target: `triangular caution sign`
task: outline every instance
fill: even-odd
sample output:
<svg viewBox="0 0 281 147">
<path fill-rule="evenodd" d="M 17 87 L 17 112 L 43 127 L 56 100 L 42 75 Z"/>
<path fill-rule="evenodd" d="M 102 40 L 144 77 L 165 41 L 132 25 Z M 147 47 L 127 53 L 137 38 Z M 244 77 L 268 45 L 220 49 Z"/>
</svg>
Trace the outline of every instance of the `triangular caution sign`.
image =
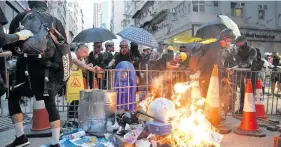
<svg viewBox="0 0 281 147">
<path fill-rule="evenodd" d="M 81 87 L 81 85 L 78 79 L 76 78 L 74 78 L 71 84 L 71 87 Z"/>
</svg>

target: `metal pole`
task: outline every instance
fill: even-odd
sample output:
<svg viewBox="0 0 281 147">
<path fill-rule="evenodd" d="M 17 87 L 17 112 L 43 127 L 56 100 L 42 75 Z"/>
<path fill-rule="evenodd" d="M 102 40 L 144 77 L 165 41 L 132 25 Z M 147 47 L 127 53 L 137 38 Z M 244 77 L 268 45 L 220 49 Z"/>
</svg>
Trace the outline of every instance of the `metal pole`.
<svg viewBox="0 0 281 147">
<path fill-rule="evenodd" d="M 130 97 L 130 77 L 129 79 L 130 74 L 129 70 L 125 71 L 128 73 L 127 76 L 127 88 L 128 98 L 127 96 L 128 100 L 127 103 L 128 101 L 127 105 L 128 103 L 128 108 L 130 111 L 130 102 L 131 104 Z"/>
<path fill-rule="evenodd" d="M 149 86 L 148 75 L 148 64 L 146 64 L 146 84 L 147 90 L 146 88 L 146 93 L 150 90 L 147 88 L 149 88 L 148 84 Z"/>
</svg>

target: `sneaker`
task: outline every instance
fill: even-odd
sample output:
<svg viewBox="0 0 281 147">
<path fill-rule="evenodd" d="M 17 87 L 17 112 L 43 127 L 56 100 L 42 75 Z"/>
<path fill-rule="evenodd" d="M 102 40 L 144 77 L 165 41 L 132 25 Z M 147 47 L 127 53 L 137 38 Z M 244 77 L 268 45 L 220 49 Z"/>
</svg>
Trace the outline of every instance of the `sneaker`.
<svg viewBox="0 0 281 147">
<path fill-rule="evenodd" d="M 54 145 L 49 146 L 51 147 L 60 147 L 60 145 L 58 144 Z"/>
<path fill-rule="evenodd" d="M 29 142 L 27 137 L 25 135 L 21 135 L 23 136 L 17 137 L 16 138 L 11 144 L 5 146 L 8 147 L 24 147 L 30 144 L 30 142 Z"/>
</svg>

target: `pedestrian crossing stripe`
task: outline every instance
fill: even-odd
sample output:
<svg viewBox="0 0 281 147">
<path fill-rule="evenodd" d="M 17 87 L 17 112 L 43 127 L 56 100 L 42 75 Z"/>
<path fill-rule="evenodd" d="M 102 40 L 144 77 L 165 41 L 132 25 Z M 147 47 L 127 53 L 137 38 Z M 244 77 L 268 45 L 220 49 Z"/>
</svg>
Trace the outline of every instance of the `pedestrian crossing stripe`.
<svg viewBox="0 0 281 147">
<path fill-rule="evenodd" d="M 76 78 L 75 77 L 71 83 L 71 87 L 81 87 L 81 85 L 78 79 Z"/>
</svg>

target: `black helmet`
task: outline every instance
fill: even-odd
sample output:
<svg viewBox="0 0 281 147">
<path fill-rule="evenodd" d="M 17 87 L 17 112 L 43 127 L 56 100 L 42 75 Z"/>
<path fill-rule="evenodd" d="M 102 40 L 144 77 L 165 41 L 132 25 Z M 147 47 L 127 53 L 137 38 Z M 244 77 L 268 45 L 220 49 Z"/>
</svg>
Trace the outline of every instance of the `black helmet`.
<svg viewBox="0 0 281 147">
<path fill-rule="evenodd" d="M 227 28 L 223 30 L 222 30 L 220 34 L 220 39 L 228 38 L 235 39 L 235 37 L 236 37 L 231 29 Z"/>
<path fill-rule="evenodd" d="M 32 1 L 34 0 L 28 0 L 28 4 L 31 9 L 34 7 L 43 7 L 47 8 L 47 5 L 48 1 L 44 0 Z"/>
<path fill-rule="evenodd" d="M 105 47 L 110 46 L 114 46 L 114 43 L 112 42 L 106 42 L 105 45 Z"/>
</svg>

